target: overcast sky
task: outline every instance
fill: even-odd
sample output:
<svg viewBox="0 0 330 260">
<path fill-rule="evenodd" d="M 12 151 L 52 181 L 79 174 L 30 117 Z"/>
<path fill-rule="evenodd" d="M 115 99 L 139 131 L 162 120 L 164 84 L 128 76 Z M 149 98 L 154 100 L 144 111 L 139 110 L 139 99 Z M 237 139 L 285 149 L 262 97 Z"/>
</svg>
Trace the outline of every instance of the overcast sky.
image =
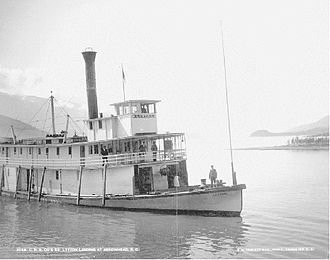
<svg viewBox="0 0 330 260">
<path fill-rule="evenodd" d="M 47 97 L 53 91 L 59 100 L 79 103 L 86 107 L 84 63 L 81 52 L 85 47 L 91 47 L 98 52 L 96 62 L 97 91 L 100 112 L 108 112 L 109 104 L 123 100 L 120 65 L 124 65 L 126 77 L 126 94 L 129 99 L 146 98 L 163 100 L 159 107 L 159 130 L 183 131 L 196 138 L 204 135 L 214 138 L 226 136 L 226 115 L 220 25 L 222 19 L 227 65 L 229 93 L 234 136 L 247 135 L 258 128 L 279 131 L 317 120 L 328 114 L 329 82 L 328 0 L 249 0 L 235 1 L 183 0 L 95 1 L 28 0 L 24 1 L 0 0 L 0 91 L 12 93 Z"/>
</svg>

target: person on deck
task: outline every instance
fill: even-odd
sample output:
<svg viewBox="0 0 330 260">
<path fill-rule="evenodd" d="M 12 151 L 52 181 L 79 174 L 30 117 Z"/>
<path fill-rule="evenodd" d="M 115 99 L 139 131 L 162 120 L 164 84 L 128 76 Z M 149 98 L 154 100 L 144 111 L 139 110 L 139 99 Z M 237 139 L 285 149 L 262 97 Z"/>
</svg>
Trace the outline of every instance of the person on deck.
<svg viewBox="0 0 330 260">
<path fill-rule="evenodd" d="M 145 158 L 144 159 L 146 152 L 146 147 L 144 143 L 145 142 L 142 142 L 139 147 L 139 150 L 140 160 L 143 162 Z"/>
<path fill-rule="evenodd" d="M 103 165 L 101 166 L 104 166 L 104 163 L 107 161 L 108 151 L 104 146 L 102 146 L 101 151 L 101 153 L 103 161 Z"/>
<path fill-rule="evenodd" d="M 157 154 L 158 148 L 155 141 L 153 141 L 153 143 L 151 147 L 151 149 L 153 153 L 153 161 L 156 161 L 157 157 Z"/>
<path fill-rule="evenodd" d="M 216 168 L 215 170 L 212 164 L 211 167 L 209 174 L 209 178 L 211 182 L 211 185 L 213 188 L 214 184 L 216 184 L 217 174 Z"/>
</svg>

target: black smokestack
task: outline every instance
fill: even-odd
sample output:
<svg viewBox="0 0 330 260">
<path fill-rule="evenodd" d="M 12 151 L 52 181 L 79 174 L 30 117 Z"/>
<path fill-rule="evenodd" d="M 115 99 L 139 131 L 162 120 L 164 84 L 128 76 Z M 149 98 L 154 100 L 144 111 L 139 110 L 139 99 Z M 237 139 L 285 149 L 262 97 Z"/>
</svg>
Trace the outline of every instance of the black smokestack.
<svg viewBox="0 0 330 260">
<path fill-rule="evenodd" d="M 88 104 L 89 119 L 93 119 L 98 117 L 98 110 L 97 99 L 96 88 L 95 67 L 95 62 L 96 52 L 92 50 L 87 50 L 87 49 L 83 52 L 82 53 L 85 61 L 86 81 L 86 85 Z"/>
</svg>

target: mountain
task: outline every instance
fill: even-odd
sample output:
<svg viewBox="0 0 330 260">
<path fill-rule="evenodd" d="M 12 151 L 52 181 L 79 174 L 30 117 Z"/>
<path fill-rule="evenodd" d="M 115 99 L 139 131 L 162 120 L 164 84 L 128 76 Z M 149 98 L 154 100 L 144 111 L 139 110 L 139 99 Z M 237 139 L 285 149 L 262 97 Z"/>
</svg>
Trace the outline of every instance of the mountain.
<svg viewBox="0 0 330 260">
<path fill-rule="evenodd" d="M 10 130 L 11 124 L 14 128 L 15 134 L 19 139 L 25 138 L 38 137 L 45 137 L 46 133 L 30 125 L 18 120 L 16 120 L 6 116 L 0 115 L 0 137 L 12 137 L 11 128 Z"/>
<path fill-rule="evenodd" d="M 4 127 L 4 129 L 8 126 L 7 123 L 10 123 L 8 118 L 15 121 L 16 120 L 22 123 L 28 124 L 31 128 L 38 129 L 42 132 L 50 133 L 51 127 L 51 123 L 50 104 L 49 100 L 50 99 L 32 96 L 12 95 L 6 93 L 0 92 L 0 115 L 7 119 L 2 122 L 0 120 L 0 127 Z M 86 109 L 83 109 L 81 105 L 73 103 L 63 105 L 55 98 L 55 111 L 56 131 L 59 132 L 65 129 L 66 123 L 66 114 L 69 114 L 74 121 L 70 120 L 69 135 L 72 135 L 75 130 L 79 134 L 85 131 L 82 119 L 86 118 Z M 8 130 L 3 130 L 2 134 L 6 134 Z M 21 136 L 17 137 L 21 139 Z"/>
<path fill-rule="evenodd" d="M 329 114 L 321 119 L 315 122 L 298 126 L 283 132 L 274 133 L 267 130 L 258 130 L 250 134 L 251 137 L 259 137 L 280 136 L 297 136 L 306 135 L 310 136 L 317 135 L 329 135 Z"/>
<path fill-rule="evenodd" d="M 328 115 L 317 121 L 309 124 L 305 124 L 288 130 L 287 132 L 294 132 L 307 131 L 313 129 L 329 129 L 329 115 Z"/>
</svg>

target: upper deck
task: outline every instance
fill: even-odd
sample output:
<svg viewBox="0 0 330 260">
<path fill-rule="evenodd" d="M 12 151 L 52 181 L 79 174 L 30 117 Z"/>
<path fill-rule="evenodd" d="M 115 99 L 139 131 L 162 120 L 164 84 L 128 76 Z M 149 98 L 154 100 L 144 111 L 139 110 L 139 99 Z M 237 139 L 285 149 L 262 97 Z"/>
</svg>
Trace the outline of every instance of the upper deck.
<svg viewBox="0 0 330 260">
<path fill-rule="evenodd" d="M 102 167 L 105 162 L 109 164 L 109 167 L 119 167 L 132 164 L 161 163 L 169 163 L 179 161 L 186 159 L 185 142 L 184 134 L 180 133 L 168 133 L 164 134 L 157 134 L 118 138 L 107 140 L 87 142 L 81 142 L 63 143 L 58 141 L 54 142 L 38 142 L 10 144 L 0 144 L 0 164 L 8 166 L 31 168 L 41 168 L 45 167 L 53 169 L 77 169 L 81 166 L 92 168 Z M 102 153 L 103 147 L 108 152 Z"/>
</svg>

